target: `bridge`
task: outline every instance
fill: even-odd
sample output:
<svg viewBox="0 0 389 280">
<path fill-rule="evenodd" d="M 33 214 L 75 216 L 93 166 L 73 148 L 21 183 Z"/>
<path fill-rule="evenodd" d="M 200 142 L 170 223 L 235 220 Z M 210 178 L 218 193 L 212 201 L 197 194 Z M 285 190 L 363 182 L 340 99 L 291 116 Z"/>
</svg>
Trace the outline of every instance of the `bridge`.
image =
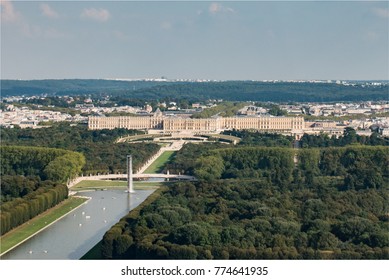
<svg viewBox="0 0 389 280">
<path fill-rule="evenodd" d="M 189 180 L 194 181 L 197 179 L 193 176 L 176 174 L 163 174 L 157 173 L 153 174 L 153 173 L 149 174 L 145 173 L 136 173 L 131 177 L 140 179 L 155 178 L 175 179 L 180 180 Z M 83 180 L 104 180 L 127 179 L 127 174 L 105 174 L 103 175 L 99 175 L 89 176 L 77 177 L 82 179 Z"/>
<path fill-rule="evenodd" d="M 133 174 L 133 178 L 143 179 L 154 178 L 164 178 L 168 180 L 172 179 L 177 180 L 193 181 L 197 181 L 197 179 L 193 176 L 188 175 L 172 174 L 160 174 L 154 173 L 156 174 L 135 173 L 137 174 Z M 86 180 L 116 180 L 120 179 L 127 180 L 127 174 L 103 174 L 105 175 L 84 176 L 78 177 L 68 183 L 68 187 L 70 188 L 80 182 Z"/>
</svg>

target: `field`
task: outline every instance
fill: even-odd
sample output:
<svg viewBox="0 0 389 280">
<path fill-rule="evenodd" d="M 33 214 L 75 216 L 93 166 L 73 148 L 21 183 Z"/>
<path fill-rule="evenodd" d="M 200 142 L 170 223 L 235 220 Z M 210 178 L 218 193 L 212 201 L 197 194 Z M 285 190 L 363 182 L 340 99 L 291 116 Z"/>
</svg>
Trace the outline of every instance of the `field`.
<svg viewBox="0 0 389 280">
<path fill-rule="evenodd" d="M 176 152 L 174 151 L 166 151 L 154 161 L 143 173 L 149 174 L 161 172 L 165 164 L 169 163 L 170 162 L 174 159 Z"/>
<path fill-rule="evenodd" d="M 13 247 L 37 233 L 47 226 L 63 216 L 67 214 L 72 210 L 76 208 L 87 200 L 84 198 L 75 197 L 71 197 L 55 207 L 50 209 L 43 213 L 32 219 L 28 222 L 10 231 L 1 237 L 1 244 L 0 255 Z"/>
</svg>

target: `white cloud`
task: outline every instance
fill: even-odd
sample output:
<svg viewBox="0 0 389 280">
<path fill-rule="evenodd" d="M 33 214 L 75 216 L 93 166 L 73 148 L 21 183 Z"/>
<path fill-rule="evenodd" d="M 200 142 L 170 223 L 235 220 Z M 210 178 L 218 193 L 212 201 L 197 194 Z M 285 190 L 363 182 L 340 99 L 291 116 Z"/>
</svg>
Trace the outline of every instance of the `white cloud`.
<svg viewBox="0 0 389 280">
<path fill-rule="evenodd" d="M 1 0 L 1 21 L 12 22 L 16 28 L 14 29 L 15 35 L 19 34 L 25 37 L 30 38 L 50 38 L 48 39 L 57 38 L 64 38 L 65 34 L 54 28 L 50 26 L 41 26 L 34 24 L 29 23 L 19 12 L 15 10 L 11 2 L 7 0 Z M 44 11 L 41 4 L 42 15 Z M 53 12 L 56 14 L 54 10 L 50 10 Z M 51 16 L 53 17 L 54 15 L 52 12 Z"/>
<path fill-rule="evenodd" d="M 1 0 L 0 4 L 1 8 L 1 19 L 7 22 L 14 22 L 18 20 L 21 16 L 19 12 L 15 11 L 13 6 L 11 2 L 7 0 Z"/>
<path fill-rule="evenodd" d="M 101 9 L 91 8 L 89 9 L 83 9 L 85 10 L 81 13 L 81 17 L 85 19 L 89 19 L 97 21 L 104 22 L 109 20 L 111 16 L 108 10 L 100 8 Z"/>
<path fill-rule="evenodd" d="M 211 14 L 224 13 L 234 13 L 235 11 L 235 10 L 229 7 L 226 7 L 218 3 L 211 3 L 208 10 Z"/>
<path fill-rule="evenodd" d="M 40 6 L 42 13 L 42 15 L 46 16 L 46 17 L 54 19 L 59 17 L 58 13 L 47 4 L 41 4 Z"/>
<path fill-rule="evenodd" d="M 374 8 L 373 11 L 374 14 L 379 17 L 385 18 L 389 18 L 389 9 L 385 8 Z"/>
</svg>

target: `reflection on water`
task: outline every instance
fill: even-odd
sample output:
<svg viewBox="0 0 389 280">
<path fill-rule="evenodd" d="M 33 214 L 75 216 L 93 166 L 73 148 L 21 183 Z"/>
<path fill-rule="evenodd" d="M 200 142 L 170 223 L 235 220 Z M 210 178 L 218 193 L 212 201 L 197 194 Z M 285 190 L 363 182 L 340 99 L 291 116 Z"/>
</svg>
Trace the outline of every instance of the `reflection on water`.
<svg viewBox="0 0 389 280">
<path fill-rule="evenodd" d="M 121 190 L 108 190 L 104 191 L 98 191 L 84 192 L 80 195 L 91 197 L 89 201 L 57 222 L 8 253 L 1 257 L 1 259 L 79 259 L 95 245 L 101 240 L 105 232 L 131 210 L 135 208 L 147 198 L 154 190 L 137 190 L 136 193 L 128 194 Z"/>
<path fill-rule="evenodd" d="M 143 179 L 143 181 L 148 182 L 164 182 L 165 180 L 165 178 L 152 177 L 148 177 L 150 178 Z"/>
</svg>

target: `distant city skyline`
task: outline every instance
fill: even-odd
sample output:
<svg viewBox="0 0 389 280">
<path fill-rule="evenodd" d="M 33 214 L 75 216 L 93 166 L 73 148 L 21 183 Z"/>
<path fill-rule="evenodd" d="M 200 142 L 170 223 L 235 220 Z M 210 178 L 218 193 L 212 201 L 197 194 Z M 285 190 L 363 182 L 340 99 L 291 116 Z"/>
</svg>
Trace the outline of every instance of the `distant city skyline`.
<svg viewBox="0 0 389 280">
<path fill-rule="evenodd" d="M 43 2 L 31 1 L 24 2 L 1 0 L 1 79 L 67 79 L 74 78 L 87 79 L 132 79 L 165 77 L 173 79 L 250 80 L 389 80 L 389 1 L 307 2 L 232 2 L 228 1 L 202 2 L 159 2 L 47 1 Z"/>
</svg>

